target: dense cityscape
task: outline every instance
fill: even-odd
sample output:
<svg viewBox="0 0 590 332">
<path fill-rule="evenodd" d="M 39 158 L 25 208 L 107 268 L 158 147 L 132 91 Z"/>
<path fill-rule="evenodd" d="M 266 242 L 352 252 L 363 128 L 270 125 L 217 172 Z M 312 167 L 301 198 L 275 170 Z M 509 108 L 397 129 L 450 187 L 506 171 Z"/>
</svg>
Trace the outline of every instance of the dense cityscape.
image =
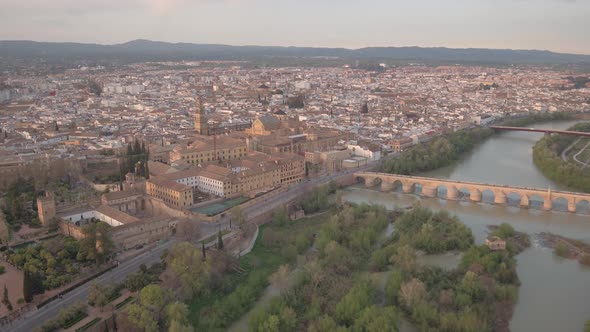
<svg viewBox="0 0 590 332">
<path fill-rule="evenodd" d="M 590 5 L 576 1 L 549 1 L 537 5 L 521 1 L 474 2 L 366 3 L 280 3 L 229 1 L 68 1 L 6 1 L 0 14 L 0 332 L 157 332 L 234 331 L 471 332 L 590 331 L 590 59 L 586 29 Z"/>
</svg>

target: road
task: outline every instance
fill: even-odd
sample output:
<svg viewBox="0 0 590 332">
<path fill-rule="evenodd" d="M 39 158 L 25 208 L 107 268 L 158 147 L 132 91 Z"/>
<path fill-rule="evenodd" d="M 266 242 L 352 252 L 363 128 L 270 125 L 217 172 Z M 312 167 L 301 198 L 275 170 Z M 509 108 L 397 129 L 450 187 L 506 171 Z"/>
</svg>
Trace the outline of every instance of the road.
<svg viewBox="0 0 590 332">
<path fill-rule="evenodd" d="M 88 282 L 63 295 L 62 299 L 57 299 L 35 311 L 31 311 L 18 320 L 9 325 L 2 327 L 0 331 L 29 332 L 35 328 L 41 326 L 45 321 L 57 317 L 60 310 L 77 302 L 82 302 L 86 300 L 91 283 Z M 136 272 L 141 264 L 149 265 L 160 261 L 160 257 L 164 250 L 170 248 L 175 241 L 168 241 L 152 249 L 130 259 L 120 264 L 121 265 L 93 280 L 104 285 L 124 281 L 128 275 Z"/>
<path fill-rule="evenodd" d="M 88 282 L 63 295 L 62 299 L 57 299 L 37 310 L 28 313 L 11 324 L 0 328 L 0 331 L 29 332 L 35 328 L 41 326 L 44 322 L 57 316 L 60 310 L 78 302 L 86 301 L 91 282 Z M 326 183 L 339 177 L 345 176 L 360 171 L 366 171 L 378 165 L 376 161 L 365 166 L 334 174 L 324 176 L 309 180 L 293 186 L 287 191 L 243 210 L 244 217 L 248 220 L 273 210 L 293 200 L 299 195 L 312 190 L 315 186 Z M 128 275 L 135 273 L 141 264 L 150 265 L 160 261 L 160 257 L 165 250 L 170 248 L 177 241 L 172 239 L 159 245 L 124 262 L 110 271 L 93 280 L 102 284 L 111 284 L 124 281 Z M 228 228 L 227 221 L 217 224 L 211 224 L 203 229 L 201 234 L 206 234 L 197 243 L 211 235 L 216 233 L 219 228 Z"/>
</svg>

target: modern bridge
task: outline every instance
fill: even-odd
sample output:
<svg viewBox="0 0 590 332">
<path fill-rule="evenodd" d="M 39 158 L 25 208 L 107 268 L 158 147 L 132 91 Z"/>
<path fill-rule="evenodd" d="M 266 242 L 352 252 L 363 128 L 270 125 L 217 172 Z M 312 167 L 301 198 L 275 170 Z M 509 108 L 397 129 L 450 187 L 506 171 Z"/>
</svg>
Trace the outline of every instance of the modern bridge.
<svg viewBox="0 0 590 332">
<path fill-rule="evenodd" d="M 542 129 L 529 128 L 523 127 L 519 127 L 497 126 L 490 126 L 489 128 L 496 130 L 509 131 L 514 131 L 535 132 L 544 133 L 548 135 L 551 134 L 556 134 L 576 136 L 590 137 L 590 132 L 567 131 L 565 130 Z"/>
<path fill-rule="evenodd" d="M 508 195 L 520 197 L 520 206 L 524 208 L 529 208 L 531 200 L 538 201 L 542 201 L 542 206 L 543 210 L 552 210 L 555 202 L 559 201 L 566 202 L 569 212 L 575 213 L 579 203 L 584 202 L 590 205 L 590 194 L 530 188 L 488 184 L 472 182 L 401 175 L 383 173 L 367 172 L 357 172 L 353 175 L 358 182 L 364 182 L 367 187 L 375 187 L 379 185 L 382 191 L 392 191 L 396 186 L 401 186 L 403 192 L 409 194 L 419 194 L 425 197 L 437 197 L 449 200 L 459 200 L 460 196 L 459 192 L 468 192 L 469 200 L 476 202 L 482 202 L 482 192 L 487 191 L 493 193 L 495 204 L 506 204 Z M 441 187 L 446 188 L 446 197 L 438 196 L 438 190 Z M 421 186 L 421 192 L 417 193 L 417 186 Z"/>
</svg>

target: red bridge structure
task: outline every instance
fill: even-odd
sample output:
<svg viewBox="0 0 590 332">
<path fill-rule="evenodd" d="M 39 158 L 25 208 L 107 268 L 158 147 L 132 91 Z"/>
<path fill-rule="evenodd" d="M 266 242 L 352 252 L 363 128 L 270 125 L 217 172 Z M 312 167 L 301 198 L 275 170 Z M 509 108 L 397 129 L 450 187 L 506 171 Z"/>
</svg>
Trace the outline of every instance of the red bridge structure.
<svg viewBox="0 0 590 332">
<path fill-rule="evenodd" d="M 590 132 L 567 131 L 562 130 L 546 129 L 540 129 L 520 127 L 495 126 L 490 126 L 490 128 L 495 130 L 512 131 L 517 131 L 534 132 L 545 133 L 546 135 L 555 134 L 566 135 L 577 136 L 590 137 Z"/>
</svg>

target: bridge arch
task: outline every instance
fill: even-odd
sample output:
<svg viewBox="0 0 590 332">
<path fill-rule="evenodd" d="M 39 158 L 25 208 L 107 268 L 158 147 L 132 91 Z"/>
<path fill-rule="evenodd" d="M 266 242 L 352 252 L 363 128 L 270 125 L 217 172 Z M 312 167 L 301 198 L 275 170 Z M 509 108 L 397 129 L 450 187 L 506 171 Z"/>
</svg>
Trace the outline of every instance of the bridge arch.
<svg viewBox="0 0 590 332">
<path fill-rule="evenodd" d="M 586 214 L 590 214 L 590 201 L 587 199 L 580 199 L 576 201 L 575 208 L 575 213 Z"/>
<path fill-rule="evenodd" d="M 448 196 L 450 190 L 449 187 L 453 187 L 453 186 L 449 184 L 440 183 L 435 185 L 436 189 L 436 196 L 439 198 L 444 199 L 448 199 L 449 194 Z"/>
<path fill-rule="evenodd" d="M 495 194 L 493 190 L 488 188 L 482 188 L 482 190 L 480 190 L 481 196 L 481 202 L 489 204 L 494 204 L 495 198 Z"/>
<path fill-rule="evenodd" d="M 514 191 L 508 191 L 506 195 L 506 203 L 511 206 L 521 206 L 523 202 L 523 198 L 521 193 Z"/>
<path fill-rule="evenodd" d="M 569 201 L 567 198 L 560 196 L 556 197 L 553 197 L 552 202 L 552 210 L 557 211 L 564 212 L 568 212 Z"/>
<path fill-rule="evenodd" d="M 532 193 L 534 194 L 529 195 L 529 205 L 531 208 L 543 210 L 545 203 L 545 197 L 541 196 L 543 195 Z"/>
<path fill-rule="evenodd" d="M 396 179 L 391 182 L 392 191 L 398 192 L 402 192 L 403 190 L 404 185 L 402 181 L 400 179 Z"/>
</svg>

